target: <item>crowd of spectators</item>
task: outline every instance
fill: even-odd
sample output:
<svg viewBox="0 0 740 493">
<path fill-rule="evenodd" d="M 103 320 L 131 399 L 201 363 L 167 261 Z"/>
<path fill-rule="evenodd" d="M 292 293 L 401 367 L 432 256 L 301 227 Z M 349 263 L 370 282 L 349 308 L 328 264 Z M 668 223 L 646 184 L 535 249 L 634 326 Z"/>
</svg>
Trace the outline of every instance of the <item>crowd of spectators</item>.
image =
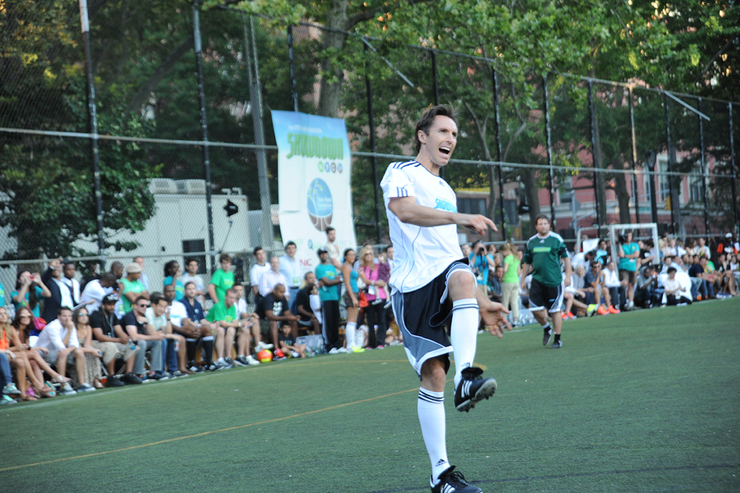
<svg viewBox="0 0 740 493">
<path fill-rule="evenodd" d="M 303 358 L 319 353 L 355 353 L 403 342 L 389 306 L 390 294 L 388 285 L 393 257 L 392 245 L 378 252 L 371 245 L 339 251 L 333 227 L 326 230 L 327 242 L 317 250 L 317 268 L 304 273 L 296 257 L 296 243 L 286 242 L 283 256 L 270 255 L 261 247 L 254 248 L 248 285 L 237 284 L 230 255 L 219 255 L 219 266 L 207 283 L 199 274 L 199 260 L 187 258 L 184 273 L 175 259 L 165 264 L 161 289 L 150 286 L 143 257 L 136 257 L 128 265 L 115 261 L 107 272 L 80 279 L 74 263 L 53 258 L 42 273 L 19 270 L 14 290 L 10 294 L 14 317 L 5 306 L 6 289 L 0 284 L 0 385 L 3 389 L 2 404 L 93 391 L 99 388 L 141 384 L 241 366 L 255 366 L 272 359 Z M 619 237 L 614 259 L 608 239 L 583 240 L 572 253 L 572 283 L 565 291 L 562 318 L 615 314 L 625 311 L 689 303 L 738 295 L 737 287 L 740 276 L 740 244 L 730 234 L 710 246 L 703 238 L 683 240 L 669 236 L 662 237 L 656 247 L 651 239 L 634 241 L 630 231 Z M 461 245 L 482 290 L 511 310 L 513 325 L 525 324 L 528 290 L 521 288 L 522 251 L 510 242 L 499 246 L 479 242 Z"/>
</svg>

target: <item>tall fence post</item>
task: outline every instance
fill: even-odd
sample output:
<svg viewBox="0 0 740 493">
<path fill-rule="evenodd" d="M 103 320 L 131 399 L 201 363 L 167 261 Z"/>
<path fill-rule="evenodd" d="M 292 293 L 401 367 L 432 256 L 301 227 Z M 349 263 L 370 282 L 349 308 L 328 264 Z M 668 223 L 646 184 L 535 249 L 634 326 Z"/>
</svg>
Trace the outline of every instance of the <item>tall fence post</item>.
<svg viewBox="0 0 740 493">
<path fill-rule="evenodd" d="M 378 190 L 379 186 L 377 166 L 375 135 L 374 114 L 372 98 L 372 86 L 368 75 L 369 71 L 369 65 L 368 46 L 366 42 L 364 45 L 365 65 L 365 79 L 369 127 L 369 135 L 371 151 L 372 155 L 371 159 L 373 175 L 374 206 L 376 222 L 376 241 L 379 245 L 381 241 L 379 202 Z"/>
<path fill-rule="evenodd" d="M 290 73 L 291 87 L 291 92 L 293 104 L 294 112 L 299 112 L 296 73 L 294 55 L 294 46 L 293 29 L 293 25 L 289 25 L 287 33 L 288 34 L 289 56 Z"/>
<path fill-rule="evenodd" d="M 655 152 L 651 150 L 647 154 L 645 159 L 648 170 L 648 182 L 650 198 L 651 216 L 651 222 L 658 224 L 657 199 L 656 195 L 655 176 L 655 168 L 657 157 Z"/>
<path fill-rule="evenodd" d="M 555 202 L 554 173 L 552 155 L 552 144 L 549 111 L 549 104 L 548 81 L 547 74 L 543 74 L 543 89 L 544 105 L 545 119 L 546 141 L 546 148 L 548 167 L 548 180 L 551 216 L 550 221 L 553 231 L 556 231 Z"/>
<path fill-rule="evenodd" d="M 436 54 L 436 50 L 432 49 L 431 52 L 432 67 L 433 87 L 433 92 L 434 104 L 435 106 L 439 104 L 439 98 L 438 75 L 437 61 Z"/>
<path fill-rule="evenodd" d="M 594 172 L 593 186 L 594 190 L 595 207 L 597 222 L 597 236 L 600 237 L 600 232 L 602 224 L 602 220 L 600 210 L 600 198 L 597 180 L 601 179 L 597 171 L 596 146 L 596 121 L 595 108 L 593 96 L 593 81 L 588 78 L 588 99 L 590 118 L 590 127 L 592 151 L 592 156 Z"/>
<path fill-rule="evenodd" d="M 634 199 L 635 217 L 635 224 L 640 224 L 639 193 L 636 170 L 637 156 L 636 137 L 634 117 L 634 110 L 633 89 L 630 85 L 628 89 L 629 97 L 628 95 L 630 121 L 631 139 L 631 149 L 632 153 L 631 157 L 632 177 L 632 186 Z"/>
<path fill-rule="evenodd" d="M 104 272 L 105 262 L 105 249 L 101 183 L 99 164 L 99 145 L 94 83 L 94 76 L 92 68 L 87 0 L 80 0 L 79 4 L 81 20 L 81 29 L 83 38 L 86 75 L 89 131 L 92 135 L 91 141 L 91 153 L 94 182 L 94 201 L 98 241 L 98 250 L 100 271 Z"/>
<path fill-rule="evenodd" d="M 734 138 L 733 131 L 733 119 L 732 102 L 728 103 L 729 123 L 730 145 L 731 163 L 732 185 L 733 208 L 734 216 L 735 230 L 736 234 L 740 234 L 740 216 L 738 212 L 738 200 L 736 184 L 737 180 L 737 174 L 735 160 Z"/>
<path fill-rule="evenodd" d="M 708 181 L 705 158 L 705 147 L 703 123 L 703 119 L 701 115 L 698 116 L 699 121 L 700 145 L 700 158 L 702 178 L 703 203 L 704 207 L 704 213 L 705 233 L 708 238 L 710 234 L 709 219 L 708 200 L 707 196 L 709 192 L 707 185 Z M 698 97 L 698 111 L 702 114 L 702 98 Z"/>
<path fill-rule="evenodd" d="M 211 273 L 215 271 L 215 258 L 214 249 L 215 247 L 211 190 L 212 186 L 209 153 L 206 108 L 202 64 L 202 52 L 201 35 L 199 17 L 199 4 L 198 0 L 194 0 L 192 5 L 193 17 L 194 43 L 197 73 L 198 92 L 200 111 L 200 120 L 202 135 L 202 139 L 204 143 L 203 148 L 204 171 L 206 186 L 206 203 L 208 238 L 209 241 L 208 248 L 210 260 Z"/>
<path fill-rule="evenodd" d="M 670 130 L 669 105 L 669 97 L 664 93 L 664 102 L 666 126 L 667 152 L 667 171 L 670 173 L 673 169 L 673 149 Z M 676 204 L 674 204 L 673 183 L 673 176 L 669 174 L 668 177 L 669 192 L 671 225 L 673 229 L 673 234 L 678 234 L 678 230 L 674 211 Z"/>
<path fill-rule="evenodd" d="M 503 241 L 507 241 L 507 236 L 504 205 L 504 187 L 502 157 L 502 149 L 500 131 L 500 120 L 498 82 L 497 72 L 492 69 L 493 84 L 494 112 L 495 134 L 497 153 L 497 160 L 499 161 L 498 172 L 499 188 L 501 219 L 501 228 Z"/>
<path fill-rule="evenodd" d="M 252 104 L 252 115 L 255 143 L 260 146 L 265 146 L 263 116 L 263 111 L 259 73 L 258 56 L 253 21 L 253 16 L 249 17 L 250 29 L 248 34 L 244 14 L 242 14 L 243 31 L 246 57 L 248 69 L 248 78 L 250 97 Z M 273 240 L 271 210 L 271 200 L 269 184 L 266 152 L 264 147 L 255 149 L 258 167 L 258 176 L 260 195 L 261 219 L 261 239 L 262 247 L 269 251 L 273 249 Z M 251 51 L 253 51 L 254 63 L 253 67 Z M 251 44 L 249 40 L 251 32 Z"/>
</svg>

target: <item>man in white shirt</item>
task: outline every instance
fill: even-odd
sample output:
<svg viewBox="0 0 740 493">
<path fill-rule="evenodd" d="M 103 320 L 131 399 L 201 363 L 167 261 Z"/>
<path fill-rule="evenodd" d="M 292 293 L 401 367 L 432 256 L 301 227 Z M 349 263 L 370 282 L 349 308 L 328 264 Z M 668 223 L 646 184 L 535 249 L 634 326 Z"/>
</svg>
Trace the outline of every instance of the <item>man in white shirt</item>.
<svg viewBox="0 0 740 493">
<path fill-rule="evenodd" d="M 455 192 L 440 176 L 440 170 L 448 163 L 457 141 L 457 125 L 451 110 L 443 106 L 435 106 L 427 111 L 416 124 L 415 137 L 417 155 L 414 161 L 390 163 L 381 182 L 392 244 L 396 249 L 389 283 L 392 287 L 392 305 L 404 342 L 408 358 L 421 380 L 417 409 L 423 437 L 432 466 L 430 485 L 433 492 L 458 492 L 475 493 L 483 491 L 469 484 L 448 462 L 446 453 L 444 395 L 447 371 L 450 365 L 449 353 L 454 353 L 455 369 L 455 408 L 467 412 L 483 399 L 489 398 L 496 391 L 496 382 L 493 378 L 483 379 L 481 368 L 473 367 L 480 313 L 492 333 L 501 336 L 504 327 L 511 328 L 504 318 L 507 311 L 499 304 L 491 302 L 477 286 L 476 277 L 464 259 L 458 241 L 457 226 L 467 227 L 484 237 L 489 228 L 497 230 L 492 221 L 484 216 L 457 213 Z M 449 338 L 444 324 L 451 314 L 452 318 Z"/>
<path fill-rule="evenodd" d="M 264 272 L 260 278 L 258 291 L 263 298 L 273 291 L 274 287 L 278 284 L 282 284 L 284 287 L 288 285 L 287 279 L 279 272 L 280 262 L 279 258 L 273 255 L 270 259 L 270 269 Z M 286 294 L 286 298 L 290 299 L 287 293 Z"/>
<path fill-rule="evenodd" d="M 624 305 L 625 292 L 624 287 L 619 279 L 619 274 L 614 261 L 610 261 L 603 271 L 604 281 L 604 285 L 609 294 L 610 300 L 607 300 L 607 303 L 612 302 L 608 309 L 612 313 L 620 313 L 619 307 Z"/>
<path fill-rule="evenodd" d="M 86 392 L 95 390 L 95 388 L 85 382 L 85 354 L 80 345 L 73 322 L 72 311 L 69 307 L 64 306 L 59 309 L 57 318 L 48 324 L 41 332 L 34 346 L 42 349 L 42 355 L 46 362 L 52 365 L 56 365 L 57 371 L 60 375 L 65 376 L 67 364 L 75 364 L 77 372 L 79 384 L 77 391 Z M 62 395 L 74 394 L 75 392 L 68 383 L 60 393 Z"/>
<path fill-rule="evenodd" d="M 261 276 L 270 269 L 270 265 L 266 264 L 266 254 L 263 248 L 258 246 L 253 249 L 253 255 L 255 263 L 250 269 L 250 281 L 254 305 L 258 306 L 262 296 L 259 291 L 259 284 Z"/>
<path fill-rule="evenodd" d="M 90 313 L 97 311 L 101 306 L 103 298 L 114 291 L 117 284 L 115 276 L 109 272 L 105 272 L 100 277 L 100 279 L 95 279 L 88 282 L 79 298 L 79 302 L 82 303 L 93 301 L 88 307 Z"/>
<path fill-rule="evenodd" d="M 196 258 L 192 258 L 186 261 L 186 273 L 179 278 L 184 288 L 190 281 L 194 284 L 196 290 L 195 295 L 201 305 L 205 303 L 204 292 L 204 282 L 201 276 L 197 275 L 199 268 L 199 263 Z"/>
<path fill-rule="evenodd" d="M 284 247 L 285 255 L 279 258 L 279 271 L 289 283 L 287 285 L 289 293 L 288 298 L 291 300 L 295 300 L 297 292 L 299 290 L 302 278 L 302 270 L 299 262 L 295 257 L 297 246 L 293 241 L 289 241 Z"/>
<path fill-rule="evenodd" d="M 328 254 L 329 263 L 333 265 L 339 271 L 341 271 L 341 256 L 340 251 L 338 246 L 334 243 L 336 239 L 336 233 L 335 228 L 330 226 L 325 229 L 325 232 L 327 236 L 327 242 L 324 247 Z"/>
</svg>

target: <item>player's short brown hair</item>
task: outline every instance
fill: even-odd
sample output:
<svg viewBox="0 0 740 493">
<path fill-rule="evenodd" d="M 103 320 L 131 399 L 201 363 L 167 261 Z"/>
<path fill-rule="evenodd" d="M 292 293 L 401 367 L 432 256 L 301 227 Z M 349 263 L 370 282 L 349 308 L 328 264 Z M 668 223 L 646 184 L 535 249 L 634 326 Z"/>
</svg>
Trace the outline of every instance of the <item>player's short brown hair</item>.
<svg viewBox="0 0 740 493">
<path fill-rule="evenodd" d="M 433 123 L 436 116 L 445 116 L 453 120 L 457 126 L 457 121 L 453 108 L 443 105 L 438 105 L 432 107 L 424 113 L 416 125 L 414 136 L 416 152 L 418 153 L 421 147 L 421 143 L 418 137 L 418 133 L 421 129 L 425 134 L 429 135 L 429 130 Z"/>
</svg>

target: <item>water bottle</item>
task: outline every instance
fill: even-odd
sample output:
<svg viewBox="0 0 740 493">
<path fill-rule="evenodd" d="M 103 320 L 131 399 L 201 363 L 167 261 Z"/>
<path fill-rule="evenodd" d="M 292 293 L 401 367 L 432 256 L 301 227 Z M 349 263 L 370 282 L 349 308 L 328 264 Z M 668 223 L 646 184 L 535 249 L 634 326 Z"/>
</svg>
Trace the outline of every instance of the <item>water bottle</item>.
<svg viewBox="0 0 740 493">
<path fill-rule="evenodd" d="M 136 345 L 130 338 L 129 340 L 129 346 L 131 350 L 136 350 Z"/>
</svg>

